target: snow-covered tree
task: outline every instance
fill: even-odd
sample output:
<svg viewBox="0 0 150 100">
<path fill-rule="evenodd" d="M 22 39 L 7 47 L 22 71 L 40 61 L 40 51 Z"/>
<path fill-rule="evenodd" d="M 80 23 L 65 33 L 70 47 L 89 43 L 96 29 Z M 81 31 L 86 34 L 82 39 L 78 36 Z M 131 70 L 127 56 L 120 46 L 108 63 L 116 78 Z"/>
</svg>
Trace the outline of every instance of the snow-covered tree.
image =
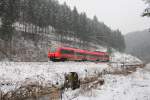
<svg viewBox="0 0 150 100">
<path fill-rule="evenodd" d="M 142 0 L 145 2 L 149 4 L 150 2 L 150 0 Z"/>
<path fill-rule="evenodd" d="M 148 6 L 144 11 L 142 15 L 143 17 L 146 16 L 150 17 L 150 0 L 143 0 L 147 5 L 148 3 Z"/>
</svg>

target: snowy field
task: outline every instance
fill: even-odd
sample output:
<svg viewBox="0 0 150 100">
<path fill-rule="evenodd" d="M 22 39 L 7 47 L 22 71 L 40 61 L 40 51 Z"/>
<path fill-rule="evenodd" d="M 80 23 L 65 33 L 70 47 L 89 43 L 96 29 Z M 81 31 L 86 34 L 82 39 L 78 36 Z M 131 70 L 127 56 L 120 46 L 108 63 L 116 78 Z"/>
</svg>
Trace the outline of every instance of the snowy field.
<svg viewBox="0 0 150 100">
<path fill-rule="evenodd" d="M 0 90 L 4 91 L 2 92 L 7 92 L 11 90 L 16 90 L 14 89 L 18 88 L 23 85 L 34 84 L 38 84 L 42 86 L 47 86 L 54 85 L 58 82 L 60 86 L 64 81 L 64 74 L 66 73 L 73 72 L 77 72 L 79 76 L 81 79 L 86 77 L 87 76 L 97 76 L 97 74 L 102 72 L 104 69 L 108 69 L 109 67 L 108 63 L 103 63 L 85 62 L 56 62 L 58 63 L 50 62 L 0 62 Z M 125 60 L 130 64 L 137 63 L 135 64 L 142 63 L 140 60 L 134 57 L 129 55 L 123 54 L 117 52 L 113 54 L 112 62 L 122 62 Z M 112 64 L 113 67 L 117 66 L 114 64 Z"/>
<path fill-rule="evenodd" d="M 95 89 L 93 89 L 89 91 L 85 91 L 85 93 L 84 94 L 80 94 L 75 98 L 72 100 L 150 100 L 150 70 L 146 70 L 149 69 L 150 69 L 150 63 L 148 66 L 143 69 L 139 69 L 135 72 L 127 76 L 115 75 L 108 75 L 104 76 L 105 82 L 106 83 L 102 86 Z M 73 95 L 67 98 L 72 98 Z M 70 95 L 68 94 L 67 94 L 65 95 Z"/>
<path fill-rule="evenodd" d="M 64 74 L 70 72 L 76 72 L 78 73 L 80 78 L 82 78 L 86 77 L 86 75 L 90 76 L 97 75 L 97 73 L 102 72 L 102 70 L 106 69 L 108 65 L 105 63 L 98 64 L 90 62 L 83 63 L 81 62 L 59 62 L 55 63 L 51 62 L 0 62 L 0 89 L 5 92 L 15 89 L 21 86 L 21 85 L 34 84 L 38 83 L 38 84 L 42 86 L 49 85 L 47 86 L 54 84 L 54 86 L 57 82 L 61 85 L 64 81 Z"/>
</svg>

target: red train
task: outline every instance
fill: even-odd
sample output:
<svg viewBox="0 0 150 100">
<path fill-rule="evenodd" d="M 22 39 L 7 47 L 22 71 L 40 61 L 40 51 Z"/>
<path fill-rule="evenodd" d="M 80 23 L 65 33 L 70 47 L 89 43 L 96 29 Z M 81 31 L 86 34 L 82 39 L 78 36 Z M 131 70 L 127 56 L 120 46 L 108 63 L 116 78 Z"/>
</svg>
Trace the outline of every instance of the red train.
<svg viewBox="0 0 150 100">
<path fill-rule="evenodd" d="M 57 48 L 51 48 L 51 50 L 49 50 L 48 54 L 48 58 L 52 61 L 69 61 L 67 60 L 72 61 L 95 61 L 108 62 L 109 60 L 109 56 L 107 52 L 102 52 L 96 51 L 92 52 L 94 51 L 83 50 L 74 48 L 66 47 L 61 47 Z"/>
</svg>

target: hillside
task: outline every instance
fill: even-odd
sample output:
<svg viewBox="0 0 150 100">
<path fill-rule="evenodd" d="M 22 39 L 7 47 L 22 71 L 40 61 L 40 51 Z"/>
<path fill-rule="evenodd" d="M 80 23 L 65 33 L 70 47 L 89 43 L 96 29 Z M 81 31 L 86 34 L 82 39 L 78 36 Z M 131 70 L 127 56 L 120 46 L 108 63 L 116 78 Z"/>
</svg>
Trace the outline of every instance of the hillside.
<svg viewBox="0 0 150 100">
<path fill-rule="evenodd" d="M 138 57 L 146 62 L 150 62 L 150 54 L 149 56 L 150 52 L 150 41 L 149 43 L 150 37 L 150 32 L 148 30 L 144 30 L 142 31 L 132 32 L 127 34 L 125 37 L 126 45 L 126 51 L 127 53 L 131 53 L 133 55 Z"/>
<path fill-rule="evenodd" d="M 68 46 L 73 47 L 71 46 L 78 48 L 91 50 L 90 49 L 104 50 L 107 49 L 100 46 L 91 43 L 85 44 L 87 43 L 82 43 L 82 41 L 77 38 L 70 36 L 63 36 L 53 32 L 49 31 L 51 33 L 36 33 L 24 32 L 23 30 L 15 29 L 18 31 L 15 31 L 15 35 L 13 35 L 11 43 L 9 43 L 1 39 L 0 40 L 0 61 L 6 60 L 7 61 L 30 61 L 28 62 L 33 61 L 31 62 L 40 61 L 48 61 L 47 53 L 48 53 L 49 48 L 53 47 L 54 46 L 58 46 L 56 47 L 63 46 Z M 9 45 L 10 44 L 12 45 Z"/>
<path fill-rule="evenodd" d="M 50 43 L 54 41 L 59 41 L 59 44 L 70 44 L 72 46 L 79 47 L 81 50 L 83 46 L 85 49 L 89 50 L 89 48 L 93 48 L 90 44 L 98 45 L 103 46 L 108 46 L 116 49 L 120 51 L 124 51 L 125 46 L 124 37 L 119 29 L 117 30 L 113 30 L 101 21 L 95 16 L 92 17 L 94 18 L 89 18 L 87 14 L 84 12 L 79 12 L 77 8 L 75 6 L 72 10 L 66 3 L 62 4 L 61 4 L 56 0 L 15 0 L 14 3 L 9 2 L 6 0 L 0 2 L 2 6 L 1 8 L 5 8 L 5 11 L 4 9 L 0 10 L 0 24 L 1 22 L 0 29 L 0 41 L 2 41 L 0 44 L 0 55 L 4 55 L 6 59 L 9 58 L 12 62 L 16 57 L 15 61 L 46 61 L 48 48 L 54 44 Z M 7 7 L 3 5 L 8 4 Z M 54 34 L 52 37 L 52 33 Z M 58 45 L 58 43 L 55 44 Z"/>
<path fill-rule="evenodd" d="M 79 37 L 76 37 L 70 33 L 61 33 L 61 34 L 54 29 L 53 27 L 49 26 L 48 27 L 46 31 L 47 31 L 46 33 L 44 29 L 43 31 L 42 28 L 38 27 L 34 29 L 31 28 L 36 26 L 34 25 L 29 25 L 25 26 L 25 25 L 18 23 L 16 23 L 13 25 L 15 29 L 12 37 L 12 41 L 10 42 L 5 41 L 1 39 L 0 40 L 0 62 L 1 60 L 18 61 L 48 61 L 47 53 L 48 53 L 49 48 L 53 47 L 54 46 L 68 46 L 77 48 L 90 50 L 93 51 L 97 50 L 102 51 L 107 51 L 106 46 L 108 44 L 101 44 L 95 43 L 92 41 L 85 41 Z M 102 43 L 105 41 L 101 41 Z"/>
</svg>

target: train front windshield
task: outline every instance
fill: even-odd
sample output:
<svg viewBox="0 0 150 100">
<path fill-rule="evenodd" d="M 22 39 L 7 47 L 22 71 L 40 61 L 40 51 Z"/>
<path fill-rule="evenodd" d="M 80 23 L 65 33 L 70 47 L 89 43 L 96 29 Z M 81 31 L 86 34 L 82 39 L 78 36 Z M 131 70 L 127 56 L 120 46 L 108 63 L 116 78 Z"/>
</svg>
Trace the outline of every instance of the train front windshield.
<svg viewBox="0 0 150 100">
<path fill-rule="evenodd" d="M 54 51 L 55 53 L 57 49 L 54 47 L 50 49 L 50 52 L 54 53 Z"/>
</svg>

